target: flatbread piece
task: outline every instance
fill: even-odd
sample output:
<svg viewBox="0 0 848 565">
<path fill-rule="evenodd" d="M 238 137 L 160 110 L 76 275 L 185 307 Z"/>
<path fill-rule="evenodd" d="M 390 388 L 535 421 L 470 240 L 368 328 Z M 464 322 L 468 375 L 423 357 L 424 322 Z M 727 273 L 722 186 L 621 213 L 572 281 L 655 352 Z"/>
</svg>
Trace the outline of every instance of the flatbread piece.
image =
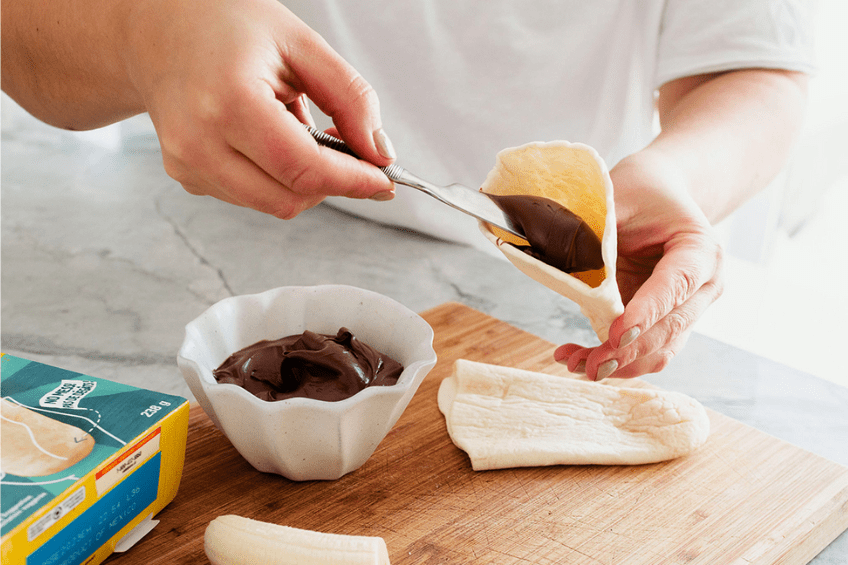
<svg viewBox="0 0 848 565">
<path fill-rule="evenodd" d="M 703 405 L 682 393 L 644 388 L 626 388 L 460 359 L 456 361 L 453 374 L 441 383 L 438 395 L 438 405 L 445 418 L 448 432 L 454 444 L 468 454 L 475 471 L 516 467 L 560 465 L 633 465 L 659 462 L 688 454 L 703 444 L 709 435 L 709 420 Z"/>
<path fill-rule="evenodd" d="M 482 232 L 505 256 L 513 265 L 533 279 L 578 304 L 601 342 L 607 341 L 610 324 L 625 311 L 616 281 L 617 233 L 613 186 L 605 163 L 598 153 L 588 145 L 563 141 L 529 143 L 518 147 L 505 149 L 498 153 L 495 166 L 490 172 L 481 187 L 482 192 L 495 195 L 532 195 L 552 199 L 579 216 L 593 230 L 600 240 L 604 267 L 600 269 L 573 273 L 565 273 L 527 254 L 514 245 L 528 245 L 528 242 L 483 222 L 479 224 Z"/>
</svg>

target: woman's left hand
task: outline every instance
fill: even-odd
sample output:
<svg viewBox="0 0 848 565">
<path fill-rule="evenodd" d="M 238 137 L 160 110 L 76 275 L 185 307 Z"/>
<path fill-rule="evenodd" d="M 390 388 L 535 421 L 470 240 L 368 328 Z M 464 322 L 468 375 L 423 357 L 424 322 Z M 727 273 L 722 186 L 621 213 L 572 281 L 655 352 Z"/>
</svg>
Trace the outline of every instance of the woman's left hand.
<svg viewBox="0 0 848 565">
<path fill-rule="evenodd" d="M 553 357 L 574 372 L 584 371 L 590 380 L 601 380 L 608 377 L 629 378 L 662 370 L 686 342 L 695 322 L 709 305 L 721 295 L 723 285 L 722 250 L 708 220 L 688 192 L 683 176 L 661 152 L 648 148 L 623 160 L 610 171 L 615 190 L 618 237 L 617 281 L 626 310 L 610 327 L 608 341 L 596 347 L 585 347 L 570 343 L 557 348 Z"/>
</svg>

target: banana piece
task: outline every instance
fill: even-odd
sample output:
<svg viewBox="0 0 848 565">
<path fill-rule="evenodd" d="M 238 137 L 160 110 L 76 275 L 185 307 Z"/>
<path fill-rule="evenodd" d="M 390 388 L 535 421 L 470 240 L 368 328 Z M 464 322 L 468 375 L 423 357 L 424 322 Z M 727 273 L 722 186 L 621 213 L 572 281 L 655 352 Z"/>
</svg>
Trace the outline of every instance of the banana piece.
<svg viewBox="0 0 848 565">
<path fill-rule="evenodd" d="M 224 515 L 212 520 L 205 530 L 204 549 L 212 565 L 342 565 L 346 564 L 361 565 L 390 565 L 385 541 L 379 537 L 358 536 L 324 533 L 268 523 L 233 515 Z"/>
</svg>

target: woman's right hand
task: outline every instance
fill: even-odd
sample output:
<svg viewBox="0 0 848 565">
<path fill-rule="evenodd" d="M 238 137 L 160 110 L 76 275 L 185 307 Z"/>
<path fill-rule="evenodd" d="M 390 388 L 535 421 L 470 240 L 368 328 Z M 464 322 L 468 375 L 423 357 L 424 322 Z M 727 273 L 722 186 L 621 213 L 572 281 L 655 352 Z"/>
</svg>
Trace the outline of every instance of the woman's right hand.
<svg viewBox="0 0 848 565">
<path fill-rule="evenodd" d="M 191 194 L 206 195 L 287 219 L 317 204 L 328 195 L 389 200 L 394 194 L 392 182 L 376 167 L 391 164 L 395 154 L 382 129 L 378 99 L 372 87 L 319 36 L 276 0 L 211 0 L 200 3 L 183 0 L 143 0 L 135 5 L 127 22 L 126 68 L 159 135 L 165 170 Z M 337 132 L 364 161 L 318 146 L 302 124 L 312 124 L 307 98 L 333 119 Z"/>
</svg>

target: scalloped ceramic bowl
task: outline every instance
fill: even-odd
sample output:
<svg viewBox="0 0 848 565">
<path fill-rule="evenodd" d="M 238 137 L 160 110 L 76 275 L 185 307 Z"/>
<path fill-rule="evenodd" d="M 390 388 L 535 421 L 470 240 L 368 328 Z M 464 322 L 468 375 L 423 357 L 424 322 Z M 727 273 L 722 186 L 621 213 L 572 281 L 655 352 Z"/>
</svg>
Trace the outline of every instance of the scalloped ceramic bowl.
<svg viewBox="0 0 848 565">
<path fill-rule="evenodd" d="M 178 355 L 178 365 L 192 392 L 206 413 L 248 462 L 260 471 L 280 474 L 292 480 L 334 480 L 362 466 L 399 418 L 436 360 L 433 348 L 433 330 L 420 316 L 386 296 L 350 286 L 327 285 L 306 287 L 282 287 L 258 294 L 233 297 L 218 302 L 186 326 L 186 335 Z M 358 339 L 397 360 L 405 367 L 396 385 L 369 387 L 342 401 L 328 402 L 305 398 L 294 398 L 271 402 L 261 400 L 237 385 L 218 383 L 211 373 L 233 352 L 264 339 L 275 339 L 309 330 L 334 335 L 341 326 L 348 327 Z"/>
</svg>

